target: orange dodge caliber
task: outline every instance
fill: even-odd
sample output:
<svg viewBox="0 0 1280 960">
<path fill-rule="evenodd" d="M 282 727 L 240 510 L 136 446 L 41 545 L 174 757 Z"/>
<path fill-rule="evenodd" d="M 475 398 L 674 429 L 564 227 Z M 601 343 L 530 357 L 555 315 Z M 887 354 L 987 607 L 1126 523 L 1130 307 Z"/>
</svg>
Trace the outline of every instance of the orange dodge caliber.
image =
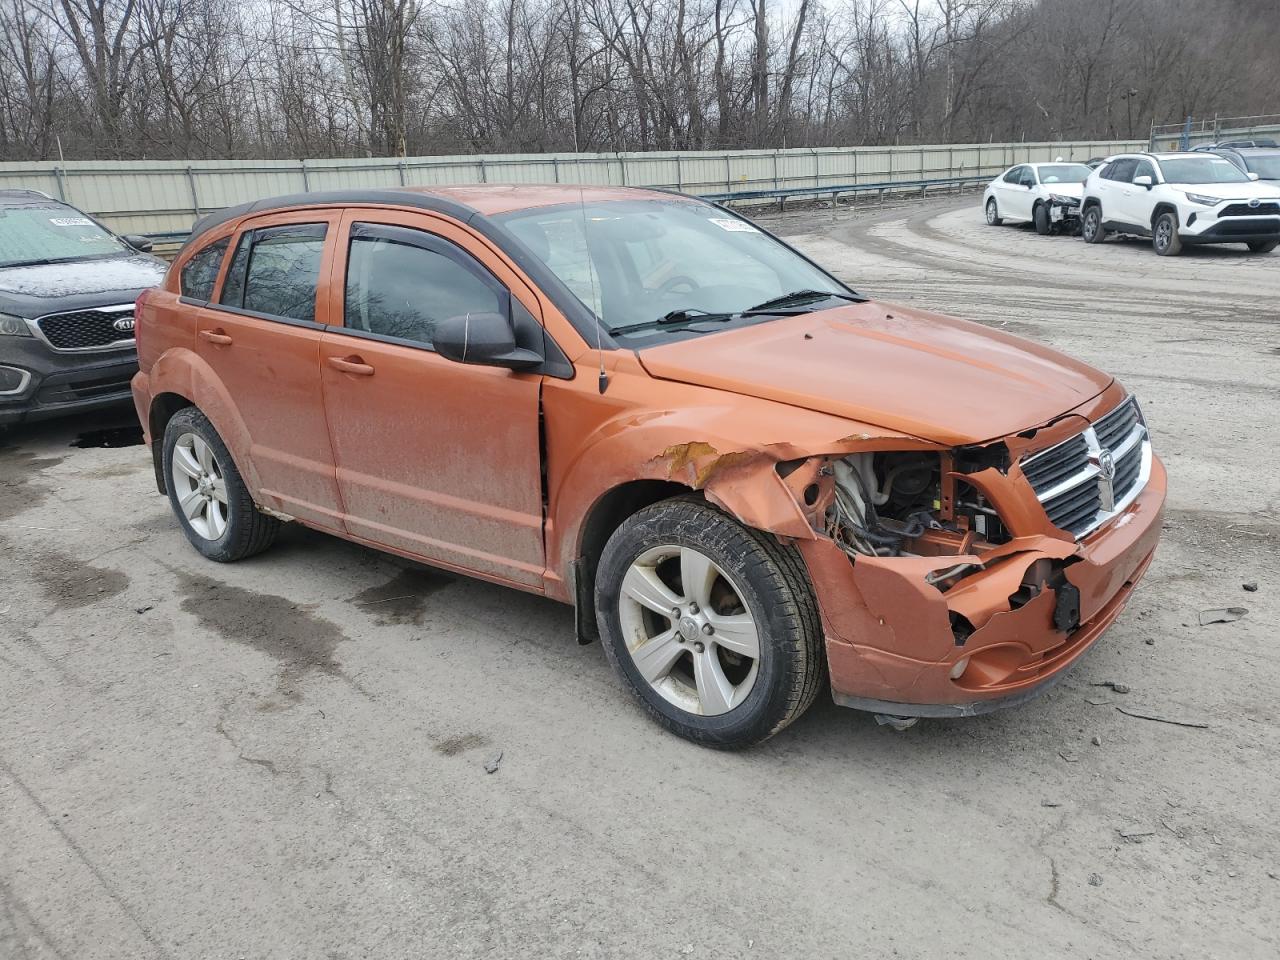
<svg viewBox="0 0 1280 960">
<path fill-rule="evenodd" d="M 836 702 L 902 727 L 919 717 L 967 716 L 1022 702 L 1059 679 L 1117 617 L 1156 550 L 1167 481 L 1135 398 L 1110 376 L 1044 347 L 977 324 L 865 299 L 786 244 L 730 210 L 682 195 L 637 189 L 484 185 L 303 194 L 241 205 L 201 220 L 160 286 L 138 301 L 135 401 L 154 459 L 156 477 L 191 545 L 212 561 L 234 561 L 264 550 L 288 520 L 409 558 L 574 604 L 580 642 L 600 639 L 619 676 L 658 723 L 688 739 L 719 748 L 749 745 L 782 730 L 828 685 Z"/>
</svg>

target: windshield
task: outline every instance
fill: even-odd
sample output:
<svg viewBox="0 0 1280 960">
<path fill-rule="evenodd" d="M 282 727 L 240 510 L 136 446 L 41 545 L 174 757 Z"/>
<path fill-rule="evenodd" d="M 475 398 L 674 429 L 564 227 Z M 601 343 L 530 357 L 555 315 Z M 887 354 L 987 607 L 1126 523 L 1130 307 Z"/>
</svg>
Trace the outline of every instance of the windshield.
<svg viewBox="0 0 1280 960">
<path fill-rule="evenodd" d="M 1280 180 L 1280 154 L 1273 155 L 1253 156 L 1244 156 L 1244 162 L 1249 171 L 1257 174 L 1262 180 Z"/>
<path fill-rule="evenodd" d="M 1055 164 L 1053 165 L 1042 165 L 1038 168 L 1041 184 L 1066 183 L 1082 183 L 1092 171 L 1086 164 Z"/>
<path fill-rule="evenodd" d="M 614 334 L 634 328 L 647 328 L 651 336 L 656 325 L 692 322 L 742 320 L 740 313 L 802 290 L 807 294 L 775 305 L 779 314 L 835 306 L 834 297 L 853 299 L 847 289 L 788 248 L 739 217 L 707 204 L 674 199 L 600 202 L 528 209 L 496 217 L 558 276 L 601 321 L 605 329 Z"/>
<path fill-rule="evenodd" d="M 75 209 L 56 203 L 48 203 L 36 206 L 10 207 L 0 206 L 0 267 L 91 258 L 121 254 L 128 251 L 121 241 Z"/>
<path fill-rule="evenodd" d="M 1248 177 L 1229 161 L 1219 157 L 1206 156 L 1191 158 L 1167 159 L 1159 161 L 1166 182 L 1173 184 L 1203 184 L 1248 182 Z"/>
</svg>

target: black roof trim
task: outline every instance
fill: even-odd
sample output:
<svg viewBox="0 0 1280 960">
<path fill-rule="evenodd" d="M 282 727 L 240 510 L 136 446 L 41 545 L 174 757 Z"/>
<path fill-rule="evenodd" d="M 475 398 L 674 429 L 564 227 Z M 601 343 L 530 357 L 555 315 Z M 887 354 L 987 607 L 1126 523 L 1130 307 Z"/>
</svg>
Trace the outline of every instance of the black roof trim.
<svg viewBox="0 0 1280 960">
<path fill-rule="evenodd" d="M 516 264 L 552 301 L 588 345 L 594 346 L 598 339 L 602 349 L 617 349 L 617 342 L 600 328 L 594 315 L 544 262 L 533 254 L 514 234 L 472 207 L 437 195 L 387 188 L 360 189 L 310 192 L 262 199 L 230 207 L 207 215 L 196 222 L 178 255 L 200 241 L 201 237 L 215 227 L 241 217 L 298 207 L 317 207 L 371 204 L 409 207 L 447 215 L 472 227 L 504 251 Z"/>
</svg>

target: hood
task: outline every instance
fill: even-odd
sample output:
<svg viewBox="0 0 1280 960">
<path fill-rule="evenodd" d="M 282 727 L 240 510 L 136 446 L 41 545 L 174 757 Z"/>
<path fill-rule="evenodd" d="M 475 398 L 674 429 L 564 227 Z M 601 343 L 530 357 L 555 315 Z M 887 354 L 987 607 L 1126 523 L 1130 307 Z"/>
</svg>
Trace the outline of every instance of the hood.
<svg viewBox="0 0 1280 960">
<path fill-rule="evenodd" d="M 870 301 L 644 349 L 637 354 L 651 376 L 765 399 L 843 417 L 951 446 L 977 443 L 1034 428 L 1101 394 L 1112 382 L 1112 377 L 1049 348 L 979 324 Z"/>
<path fill-rule="evenodd" d="M 1202 184 L 1165 184 L 1171 189 L 1182 192 L 1188 191 L 1226 200 L 1247 200 L 1255 198 L 1265 201 L 1280 200 L 1280 190 L 1268 183 L 1250 181 L 1243 183 L 1226 183 L 1218 182 Z"/>
<path fill-rule="evenodd" d="M 167 267 L 163 262 L 153 257 L 139 254 L 105 259 L 66 262 L 43 265 L 0 268 L 0 312 L 32 318 L 56 311 L 73 310 L 133 302 L 141 291 L 156 285 L 163 280 Z"/>
</svg>

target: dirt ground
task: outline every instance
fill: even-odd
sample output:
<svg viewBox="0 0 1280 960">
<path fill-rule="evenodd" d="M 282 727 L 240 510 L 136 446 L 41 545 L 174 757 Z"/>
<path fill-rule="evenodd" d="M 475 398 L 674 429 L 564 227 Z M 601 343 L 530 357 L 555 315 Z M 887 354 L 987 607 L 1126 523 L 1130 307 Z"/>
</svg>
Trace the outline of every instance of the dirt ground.
<svg viewBox="0 0 1280 960">
<path fill-rule="evenodd" d="M 72 447 L 80 433 L 128 421 L 128 415 L 20 428 L 0 440 L 0 548 L 7 586 L 0 600 L 0 958 L 801 957 L 1272 958 L 1280 954 L 1280 827 L 1274 810 L 1280 778 L 1280 490 L 1273 459 L 1280 435 L 1280 254 L 1251 258 L 1240 248 L 1205 249 L 1163 260 L 1139 242 L 1096 245 L 983 224 L 975 195 L 960 199 L 787 214 L 768 223 L 866 294 L 961 315 L 1049 343 L 1114 372 L 1139 395 L 1171 478 L 1169 521 L 1158 559 L 1121 620 L 1055 691 L 1014 711 L 893 731 L 824 700 L 782 736 L 746 754 L 710 753 L 666 735 L 621 693 L 598 646 L 576 646 L 570 609 L 493 586 L 413 567 L 322 535 L 292 529 L 270 553 L 233 567 L 204 562 L 183 541 L 140 446 Z M 1247 606 L 1239 622 L 1199 626 L 1201 609 Z M 1200 726 L 1181 726 L 1125 715 L 1119 707 Z"/>
</svg>

